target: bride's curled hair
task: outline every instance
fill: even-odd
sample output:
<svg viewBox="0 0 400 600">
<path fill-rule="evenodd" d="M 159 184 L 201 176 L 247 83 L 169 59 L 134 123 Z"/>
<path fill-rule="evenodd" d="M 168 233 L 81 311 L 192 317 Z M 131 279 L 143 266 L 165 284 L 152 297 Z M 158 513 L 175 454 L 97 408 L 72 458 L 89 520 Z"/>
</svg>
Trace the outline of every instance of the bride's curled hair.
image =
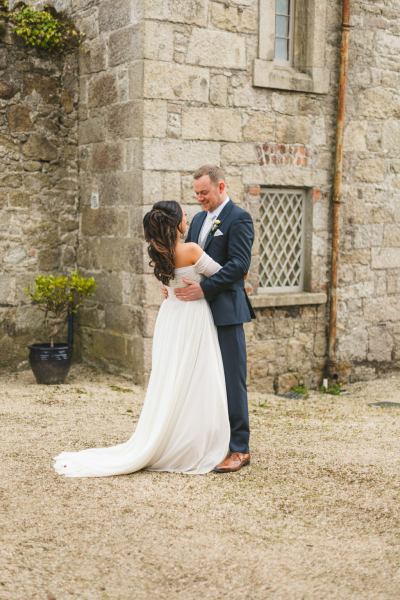
<svg viewBox="0 0 400 600">
<path fill-rule="evenodd" d="M 154 273 L 157 279 L 165 285 L 169 285 L 170 280 L 174 278 L 175 264 L 175 249 L 177 238 L 177 231 L 182 220 L 183 214 L 181 207 L 177 201 L 159 201 L 153 205 L 152 209 L 145 214 L 143 221 L 145 239 L 148 244 L 148 252 L 150 259 L 150 264 L 154 269 Z"/>
</svg>

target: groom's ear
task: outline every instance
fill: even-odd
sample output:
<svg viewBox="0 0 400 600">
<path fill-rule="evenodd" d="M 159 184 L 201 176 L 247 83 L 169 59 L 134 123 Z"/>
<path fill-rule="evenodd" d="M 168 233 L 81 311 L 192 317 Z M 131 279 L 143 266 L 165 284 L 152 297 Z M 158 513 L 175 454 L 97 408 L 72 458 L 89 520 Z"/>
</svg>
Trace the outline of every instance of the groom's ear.
<svg viewBox="0 0 400 600">
<path fill-rule="evenodd" d="M 218 189 L 220 194 L 222 194 L 226 189 L 226 184 L 224 180 L 220 180 L 218 183 Z"/>
</svg>

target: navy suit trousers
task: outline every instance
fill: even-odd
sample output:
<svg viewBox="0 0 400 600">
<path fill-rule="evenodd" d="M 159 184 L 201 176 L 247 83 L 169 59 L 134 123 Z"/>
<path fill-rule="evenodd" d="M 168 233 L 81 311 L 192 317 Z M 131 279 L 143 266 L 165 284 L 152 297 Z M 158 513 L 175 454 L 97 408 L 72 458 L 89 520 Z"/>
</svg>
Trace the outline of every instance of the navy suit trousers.
<svg viewBox="0 0 400 600">
<path fill-rule="evenodd" d="M 230 447 L 231 452 L 249 453 L 249 423 L 246 378 L 246 345 L 243 324 L 234 325 L 218 326 L 217 328 L 225 375 L 227 393 L 229 417 L 231 430 Z"/>
</svg>

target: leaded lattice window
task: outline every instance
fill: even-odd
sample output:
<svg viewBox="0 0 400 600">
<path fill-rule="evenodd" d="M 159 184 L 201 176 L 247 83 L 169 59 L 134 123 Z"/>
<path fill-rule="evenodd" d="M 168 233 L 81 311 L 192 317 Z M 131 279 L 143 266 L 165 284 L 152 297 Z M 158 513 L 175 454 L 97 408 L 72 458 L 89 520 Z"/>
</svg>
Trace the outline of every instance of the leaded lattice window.
<svg viewBox="0 0 400 600">
<path fill-rule="evenodd" d="M 306 193 L 303 189 L 262 188 L 260 211 L 260 229 L 259 233 L 260 247 L 259 278 L 259 291 L 270 292 L 302 291 L 304 288 L 305 229 Z"/>
</svg>

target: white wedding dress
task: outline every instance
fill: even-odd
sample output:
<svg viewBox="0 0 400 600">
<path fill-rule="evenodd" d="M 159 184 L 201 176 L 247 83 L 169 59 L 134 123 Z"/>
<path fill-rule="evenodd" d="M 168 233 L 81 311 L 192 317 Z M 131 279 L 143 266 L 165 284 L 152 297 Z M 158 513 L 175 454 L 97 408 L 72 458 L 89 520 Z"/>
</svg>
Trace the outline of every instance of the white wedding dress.
<svg viewBox="0 0 400 600">
<path fill-rule="evenodd" d="M 211 276 L 222 267 L 204 252 L 195 265 L 176 269 L 175 276 L 168 289 L 168 298 L 162 302 L 155 325 L 152 354 L 152 369 L 142 410 L 135 431 L 127 442 L 110 447 L 85 449 L 77 452 L 63 452 L 56 457 L 54 467 L 58 473 L 68 477 L 98 477 L 132 473 L 142 469 L 199 474 L 207 473 L 225 458 L 229 448 L 230 432 L 224 374 L 217 333 L 209 306 L 205 299 L 194 301 L 179 301 L 174 294 L 174 287 L 183 287 L 182 277 L 200 281 L 202 275 Z"/>
</svg>

